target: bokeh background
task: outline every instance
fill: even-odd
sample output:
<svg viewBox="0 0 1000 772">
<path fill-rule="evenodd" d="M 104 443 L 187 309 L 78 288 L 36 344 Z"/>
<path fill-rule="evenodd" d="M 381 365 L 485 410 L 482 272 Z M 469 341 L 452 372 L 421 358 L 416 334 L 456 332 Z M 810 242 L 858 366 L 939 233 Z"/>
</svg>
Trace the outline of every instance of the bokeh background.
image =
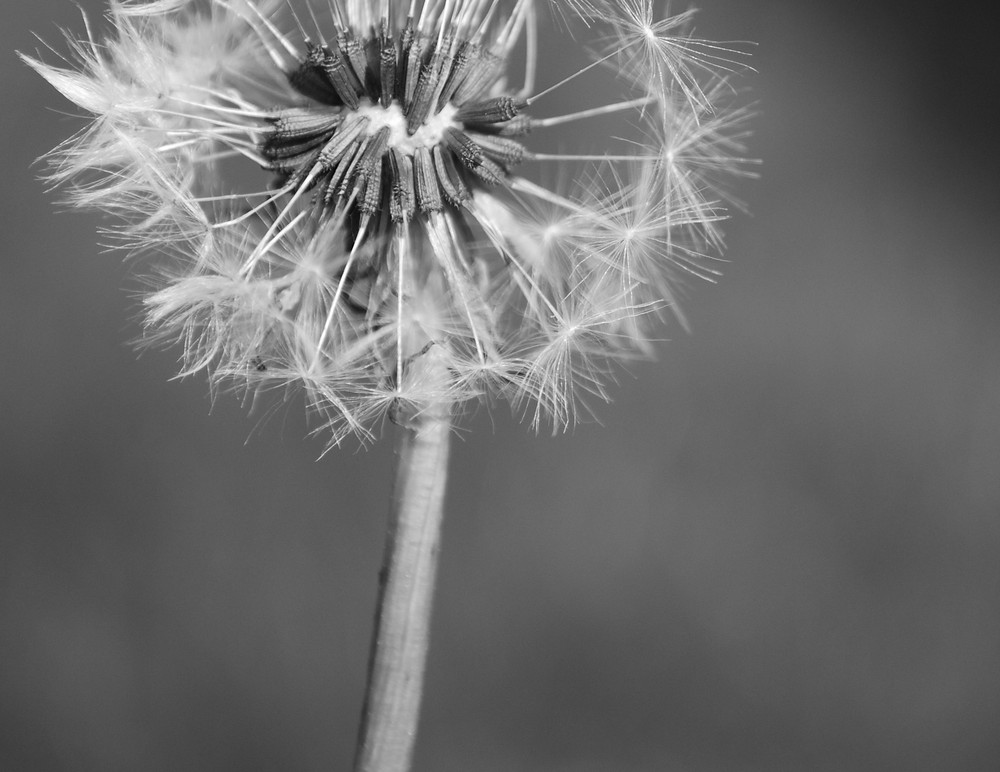
<svg viewBox="0 0 1000 772">
<path fill-rule="evenodd" d="M 729 263 L 723 283 L 693 287 L 687 308 L 694 334 L 675 332 L 656 363 L 633 366 L 598 417 L 565 437 L 535 437 L 501 409 L 468 422 L 456 442 L 425 704 L 414 769 L 437 772 L 996 770 L 1000 765 L 1000 196 L 996 146 L 1000 61 L 980 4 L 703 0 L 698 33 L 714 39 L 757 41 L 749 84 L 760 105 L 751 151 L 764 160 L 762 179 L 740 186 L 751 211 L 728 224 Z M 169 382 L 176 364 L 170 352 L 137 356 L 126 342 L 138 333 L 127 267 L 97 244 L 97 216 L 62 212 L 28 164 L 80 125 L 57 94 L 13 57 L 81 21 L 73 3 L 48 0 L 5 6 L 1 40 L 4 239 L 0 248 L 0 770 L 348 770 L 362 694 L 392 460 L 390 438 L 366 451 L 322 452 L 294 404 L 266 423 L 230 398 L 212 405 L 202 381 Z"/>
</svg>

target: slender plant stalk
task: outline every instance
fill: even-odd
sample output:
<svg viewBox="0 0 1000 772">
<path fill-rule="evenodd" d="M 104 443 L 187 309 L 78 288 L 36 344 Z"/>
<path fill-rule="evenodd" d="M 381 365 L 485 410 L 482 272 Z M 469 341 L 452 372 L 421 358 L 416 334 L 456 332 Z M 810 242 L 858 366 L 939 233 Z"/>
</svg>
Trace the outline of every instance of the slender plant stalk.
<svg viewBox="0 0 1000 772">
<path fill-rule="evenodd" d="M 395 488 L 389 520 L 384 559 L 379 578 L 379 595 L 354 772 L 406 772 L 409 768 L 416 732 L 428 645 L 433 591 L 437 564 L 446 481 L 450 427 L 450 405 L 426 412 L 413 419 L 408 427 L 400 429 Z"/>
</svg>

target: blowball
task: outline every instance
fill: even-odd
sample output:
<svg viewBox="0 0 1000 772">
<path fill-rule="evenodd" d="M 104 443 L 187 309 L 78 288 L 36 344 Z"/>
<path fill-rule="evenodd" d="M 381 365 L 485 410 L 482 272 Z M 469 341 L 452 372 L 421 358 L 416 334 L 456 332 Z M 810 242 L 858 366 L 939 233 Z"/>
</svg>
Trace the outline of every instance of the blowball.
<svg viewBox="0 0 1000 772">
<path fill-rule="evenodd" d="M 303 388 L 332 445 L 353 434 L 366 438 L 385 416 L 403 423 L 422 411 L 505 397 L 538 427 L 564 428 L 574 422 L 582 393 L 603 398 L 611 361 L 647 354 L 665 308 L 675 312 L 679 276 L 714 276 L 725 183 L 748 169 L 743 146 L 747 109 L 731 107 L 734 51 L 691 37 L 689 13 L 658 18 L 652 0 L 451 0 L 296 2 L 162 0 L 143 3 L 111 2 L 109 36 L 72 42 L 71 67 L 56 67 L 24 57 L 60 93 L 95 117 L 89 126 L 52 153 L 52 179 L 68 186 L 73 202 L 116 214 L 115 230 L 131 250 L 156 254 L 153 291 L 144 299 L 149 341 L 182 344 L 183 375 L 206 371 L 213 382 L 253 390 Z M 582 125 L 618 123 L 602 154 L 571 152 Z M 574 61 L 580 51 L 596 52 L 580 69 L 540 73 L 539 51 L 557 44 Z M 554 115 L 550 95 L 563 89 L 581 100 L 578 108 Z M 611 74 L 617 93 L 585 87 L 589 79 L 606 85 Z M 563 25 L 579 26 L 573 37 L 557 33 Z"/>
</svg>

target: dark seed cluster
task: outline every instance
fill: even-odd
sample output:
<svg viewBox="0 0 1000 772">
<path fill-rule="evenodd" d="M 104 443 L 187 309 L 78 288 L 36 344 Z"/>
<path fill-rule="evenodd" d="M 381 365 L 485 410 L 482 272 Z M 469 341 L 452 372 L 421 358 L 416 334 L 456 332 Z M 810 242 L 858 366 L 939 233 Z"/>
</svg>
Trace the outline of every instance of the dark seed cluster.
<svg viewBox="0 0 1000 772">
<path fill-rule="evenodd" d="M 279 110 L 272 118 L 260 148 L 269 168 L 280 173 L 288 190 L 312 189 L 316 208 L 326 214 L 351 209 L 365 219 L 387 212 L 393 223 L 411 220 L 416 213 L 430 213 L 466 204 L 475 185 L 502 185 L 511 168 L 529 155 L 517 138 L 529 132 L 530 120 L 520 112 L 527 104 L 509 96 L 488 96 L 502 72 L 505 61 L 473 40 L 460 40 L 454 33 L 435 38 L 416 33 L 410 19 L 401 32 L 393 37 L 383 21 L 380 33 L 361 38 L 345 29 L 329 44 L 306 43 L 307 54 L 288 75 L 292 87 L 315 104 Z"/>
</svg>

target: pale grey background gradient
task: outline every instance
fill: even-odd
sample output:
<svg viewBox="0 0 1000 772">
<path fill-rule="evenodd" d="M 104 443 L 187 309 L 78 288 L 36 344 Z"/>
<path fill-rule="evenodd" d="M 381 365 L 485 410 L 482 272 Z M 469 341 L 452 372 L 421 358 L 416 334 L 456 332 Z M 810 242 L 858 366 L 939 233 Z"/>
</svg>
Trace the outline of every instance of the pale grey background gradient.
<svg viewBox="0 0 1000 772">
<path fill-rule="evenodd" d="M 657 363 L 633 367 L 596 423 L 557 439 L 533 436 L 501 409 L 472 421 L 456 442 L 417 772 L 837 772 L 889 770 L 995 772 L 1000 766 L 1000 195 L 997 158 L 998 80 L 995 33 L 974 2 L 945 10 L 933 3 L 703 0 L 698 32 L 710 38 L 757 40 L 751 86 L 762 107 L 751 149 L 765 160 L 762 180 L 740 186 L 753 216 L 737 216 L 727 228 L 731 261 L 722 284 L 694 286 L 688 304 L 694 335 L 673 332 Z M 28 164 L 79 126 L 66 102 L 14 58 L 13 49 L 36 50 L 32 30 L 54 42 L 59 24 L 82 29 L 70 2 L 8 3 L 1 32 L 4 238 L 0 260 L 0 770 L 145 771 L 348 770 L 357 725 L 392 461 L 389 440 L 366 452 L 335 451 L 320 461 L 296 403 L 263 426 L 230 398 L 210 406 L 203 381 L 173 382 L 174 354 L 136 355 L 126 342 L 138 333 L 127 267 L 98 246 L 99 216 L 61 212 Z"/>
</svg>

